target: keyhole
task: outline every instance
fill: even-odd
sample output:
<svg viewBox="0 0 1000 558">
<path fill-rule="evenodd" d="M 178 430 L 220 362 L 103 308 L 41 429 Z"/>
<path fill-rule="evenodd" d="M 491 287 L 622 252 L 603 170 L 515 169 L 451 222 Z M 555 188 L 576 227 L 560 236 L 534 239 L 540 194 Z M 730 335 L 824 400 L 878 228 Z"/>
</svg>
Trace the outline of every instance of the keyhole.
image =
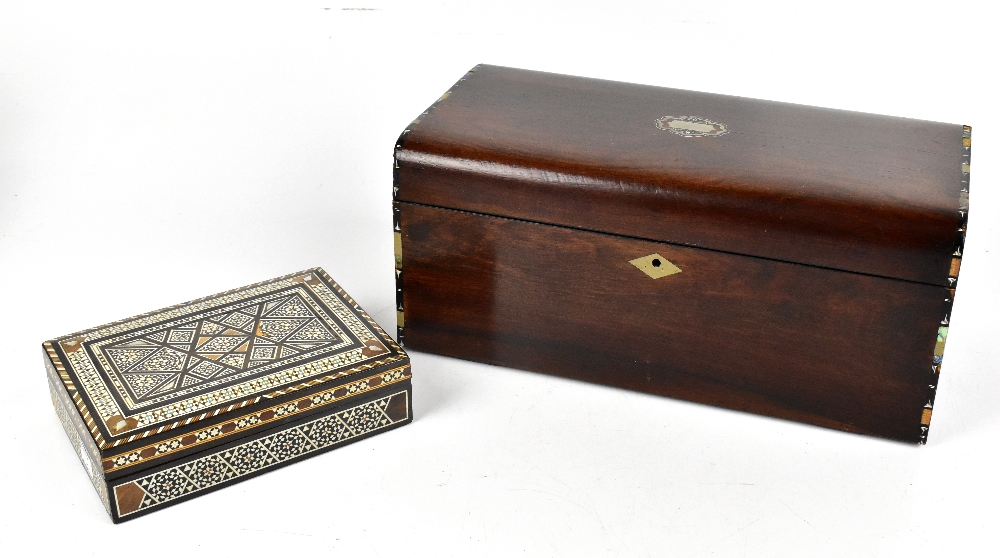
<svg viewBox="0 0 1000 558">
<path fill-rule="evenodd" d="M 661 261 L 658 259 L 653 259 L 651 263 L 652 263 L 653 267 L 658 267 L 661 265 Z"/>
</svg>

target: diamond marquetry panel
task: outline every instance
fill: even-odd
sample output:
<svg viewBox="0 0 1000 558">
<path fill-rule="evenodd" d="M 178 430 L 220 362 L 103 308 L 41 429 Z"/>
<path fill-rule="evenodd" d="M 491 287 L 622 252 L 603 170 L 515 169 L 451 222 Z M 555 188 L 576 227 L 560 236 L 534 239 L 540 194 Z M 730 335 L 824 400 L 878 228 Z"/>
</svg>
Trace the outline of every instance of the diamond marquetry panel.
<svg viewBox="0 0 1000 558">
<path fill-rule="evenodd" d="M 279 299 L 252 303 L 233 311 L 228 308 L 181 326 L 145 332 L 140 335 L 126 337 L 100 348 L 133 401 L 140 404 L 154 397 L 169 396 L 175 391 L 218 377 L 281 361 L 299 354 L 304 350 L 315 351 L 346 342 L 345 337 L 333 331 L 337 324 L 326 325 L 323 317 L 296 293 Z"/>
</svg>

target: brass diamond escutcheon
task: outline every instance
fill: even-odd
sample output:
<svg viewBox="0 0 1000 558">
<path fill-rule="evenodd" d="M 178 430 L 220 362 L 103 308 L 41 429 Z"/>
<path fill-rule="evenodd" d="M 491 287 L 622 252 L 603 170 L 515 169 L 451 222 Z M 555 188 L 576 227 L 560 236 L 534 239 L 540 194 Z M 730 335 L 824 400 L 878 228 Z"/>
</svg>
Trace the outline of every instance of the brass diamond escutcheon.
<svg viewBox="0 0 1000 558">
<path fill-rule="evenodd" d="M 630 263 L 653 279 L 656 279 L 682 272 L 682 270 L 664 257 L 656 253 L 630 260 Z"/>
</svg>

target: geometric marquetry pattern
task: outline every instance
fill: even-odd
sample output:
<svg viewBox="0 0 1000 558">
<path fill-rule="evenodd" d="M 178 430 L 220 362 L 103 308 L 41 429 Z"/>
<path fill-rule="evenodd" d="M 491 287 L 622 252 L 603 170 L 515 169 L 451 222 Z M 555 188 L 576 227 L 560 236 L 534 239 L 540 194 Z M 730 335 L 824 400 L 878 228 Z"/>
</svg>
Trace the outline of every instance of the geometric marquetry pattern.
<svg viewBox="0 0 1000 558">
<path fill-rule="evenodd" d="M 56 414 L 99 496 L 106 509 L 110 512 L 107 486 L 100 472 L 99 466 L 87 450 L 85 444 L 85 439 L 80 433 L 74 419 L 80 420 L 75 416 L 74 407 L 65 394 L 50 379 L 49 388 Z"/>
<path fill-rule="evenodd" d="M 345 442 L 353 438 L 390 426 L 405 419 L 409 414 L 394 421 L 385 411 L 393 397 L 407 397 L 403 391 L 363 404 L 220 451 L 187 462 L 115 487 L 116 501 L 120 517 L 167 503 L 178 498 L 238 479 L 243 476 L 277 466 L 291 459 Z M 133 490 L 140 489 L 138 505 L 122 513 L 122 503 L 118 498 L 119 490 L 127 485 Z"/>
<path fill-rule="evenodd" d="M 308 352 L 344 343 L 346 339 L 335 325 L 326 323 L 298 293 L 286 297 L 262 302 L 254 301 L 242 307 L 232 307 L 194 321 L 124 339 L 100 348 L 108 362 L 112 365 L 136 404 L 171 394 L 181 389 L 274 363 Z"/>
<path fill-rule="evenodd" d="M 217 425 L 191 433 L 169 438 L 148 446 L 114 456 L 103 461 L 102 466 L 106 473 L 138 465 L 152 459 L 159 459 L 180 451 L 188 450 L 199 445 L 220 440 L 224 438 L 243 435 L 247 429 L 257 428 L 274 421 L 285 420 L 300 413 L 356 396 L 370 390 L 396 383 L 410 377 L 409 366 L 399 368 L 322 392 L 314 394 L 302 400 L 284 403 L 244 415 L 233 419 L 225 425 Z"/>
<path fill-rule="evenodd" d="M 85 431 L 101 451 L 116 446 L 127 447 L 144 438 L 202 421 L 208 426 L 225 422 L 235 411 L 269 397 L 279 397 L 408 359 L 391 338 L 322 269 L 313 268 L 57 338 L 44 346 L 85 426 Z"/>
</svg>

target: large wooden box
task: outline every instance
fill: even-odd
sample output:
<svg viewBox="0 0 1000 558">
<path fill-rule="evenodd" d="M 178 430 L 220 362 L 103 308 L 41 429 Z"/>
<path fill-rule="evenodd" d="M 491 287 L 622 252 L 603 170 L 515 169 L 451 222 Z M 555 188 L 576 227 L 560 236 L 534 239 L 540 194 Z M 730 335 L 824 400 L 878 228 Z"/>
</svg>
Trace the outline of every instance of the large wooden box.
<svg viewBox="0 0 1000 558">
<path fill-rule="evenodd" d="M 409 356 L 321 269 L 315 268 L 44 342 L 46 368 L 53 403 L 63 426 L 113 521 L 119 523 L 410 422 L 412 416 Z"/>
<path fill-rule="evenodd" d="M 394 200 L 397 258 L 398 338 L 407 348 L 542 372 L 912 442 L 926 441 L 962 253 L 967 216 L 971 132 L 970 127 L 478 65 L 404 131 L 395 147 Z"/>
</svg>

